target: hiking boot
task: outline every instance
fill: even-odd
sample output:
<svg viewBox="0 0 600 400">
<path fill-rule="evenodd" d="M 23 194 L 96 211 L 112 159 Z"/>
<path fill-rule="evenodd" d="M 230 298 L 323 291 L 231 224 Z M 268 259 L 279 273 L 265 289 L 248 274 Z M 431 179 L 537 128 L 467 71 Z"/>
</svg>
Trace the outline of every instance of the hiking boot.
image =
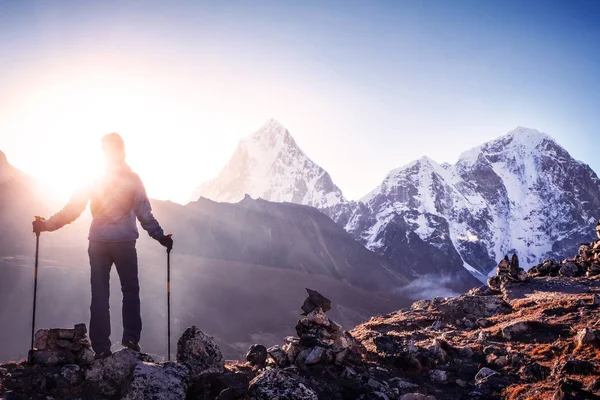
<svg viewBox="0 0 600 400">
<path fill-rule="evenodd" d="M 111 356 L 112 354 L 113 353 L 109 350 L 105 351 L 95 353 L 94 358 L 94 360 L 99 360 L 104 359 Z"/>
<path fill-rule="evenodd" d="M 141 350 L 141 349 L 138 343 L 128 340 L 122 340 L 121 344 L 125 347 L 137 352 L 140 352 Z"/>
</svg>

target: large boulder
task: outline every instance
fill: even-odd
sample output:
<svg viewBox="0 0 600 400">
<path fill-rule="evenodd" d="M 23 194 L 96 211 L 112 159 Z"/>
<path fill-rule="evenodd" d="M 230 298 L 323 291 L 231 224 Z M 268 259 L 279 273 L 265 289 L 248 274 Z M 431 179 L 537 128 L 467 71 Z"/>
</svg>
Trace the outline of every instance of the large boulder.
<svg viewBox="0 0 600 400">
<path fill-rule="evenodd" d="M 126 389 L 123 398 L 125 400 L 182 400 L 186 399 L 187 382 L 189 371 L 186 367 L 180 364 L 169 362 L 162 364 L 157 364 L 145 362 L 139 362 L 133 371 L 132 380 Z"/>
<path fill-rule="evenodd" d="M 178 341 L 177 350 L 177 361 L 187 367 L 190 371 L 191 378 L 194 380 L 204 375 L 214 373 L 222 373 L 224 369 L 224 359 L 220 349 L 215 340 L 212 336 L 206 334 L 195 326 L 192 326 L 185 331 Z"/>
<path fill-rule="evenodd" d="M 515 322 L 508 325 L 502 328 L 502 334 L 507 341 L 515 340 L 527 332 L 531 329 L 531 325 L 529 321 L 518 321 L 520 322 Z"/>
<path fill-rule="evenodd" d="M 331 300 L 325 297 L 318 292 L 317 291 L 306 288 L 307 294 L 308 292 L 308 297 L 305 301 L 301 308 L 303 309 L 304 315 L 308 314 L 318 307 L 324 312 L 331 310 Z"/>
<path fill-rule="evenodd" d="M 465 315 L 475 318 L 488 318 L 498 314 L 511 311 L 510 305 L 503 300 L 500 296 L 481 296 L 463 295 L 449 299 L 446 303 L 439 306 L 441 311 L 446 312 L 451 321 Z"/>
<path fill-rule="evenodd" d="M 266 347 L 262 345 L 258 344 L 253 344 L 249 349 L 246 354 L 246 359 L 251 365 L 260 367 L 261 368 L 265 366 L 268 355 Z"/>
<path fill-rule="evenodd" d="M 313 389 L 309 387 L 303 379 L 285 370 L 272 369 L 264 372 L 252 380 L 249 387 L 250 399 L 255 400 L 318 400 L 318 395 Z"/>
<path fill-rule="evenodd" d="M 137 352 L 129 349 L 125 349 L 115 353 L 104 359 L 94 361 L 86 373 L 86 384 L 91 392 L 100 394 L 108 397 L 112 397 L 120 394 L 123 387 L 127 385 L 131 380 L 134 370 L 139 362 L 153 362 L 153 358 L 146 354 Z"/>
</svg>

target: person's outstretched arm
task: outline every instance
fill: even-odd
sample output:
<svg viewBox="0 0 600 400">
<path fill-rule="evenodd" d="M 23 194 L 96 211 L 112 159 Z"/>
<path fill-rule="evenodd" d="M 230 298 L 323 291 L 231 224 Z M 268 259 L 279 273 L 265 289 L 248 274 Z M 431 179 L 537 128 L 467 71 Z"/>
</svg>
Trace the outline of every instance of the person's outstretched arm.
<svg viewBox="0 0 600 400">
<path fill-rule="evenodd" d="M 54 231 L 74 221 L 82 214 L 86 207 L 89 200 L 89 194 L 87 189 L 82 189 L 73 194 L 68 204 L 60 211 L 44 222 L 44 230 L 49 231 Z"/>
<path fill-rule="evenodd" d="M 170 236 L 165 235 L 163 230 L 153 214 L 150 202 L 147 196 L 145 188 L 140 178 L 136 177 L 137 181 L 136 184 L 134 200 L 134 212 L 142 227 L 153 238 L 169 249 L 173 247 L 173 242 Z"/>
</svg>

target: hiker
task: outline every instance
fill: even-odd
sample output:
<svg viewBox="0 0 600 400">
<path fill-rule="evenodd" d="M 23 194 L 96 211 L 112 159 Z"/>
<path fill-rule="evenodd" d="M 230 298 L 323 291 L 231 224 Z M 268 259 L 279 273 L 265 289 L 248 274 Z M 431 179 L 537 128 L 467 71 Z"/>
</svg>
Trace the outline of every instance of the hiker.
<svg viewBox="0 0 600 400">
<path fill-rule="evenodd" d="M 110 133 L 102 138 L 101 142 L 106 164 L 105 176 L 89 187 L 74 193 L 69 202 L 63 209 L 47 220 L 37 220 L 33 222 L 33 232 L 54 231 L 76 220 L 82 213 L 89 202 L 93 219 L 89 233 L 89 246 L 88 251 L 91 269 L 91 304 L 90 337 L 97 360 L 111 355 L 109 297 L 110 270 L 114 262 L 120 279 L 123 296 L 122 310 L 123 334 L 121 345 L 140 352 L 139 342 L 142 326 L 140 306 L 136 240 L 139 236 L 136 224 L 136 217 L 149 235 L 170 250 L 174 244 L 170 235 L 166 235 L 152 213 L 151 206 L 141 179 L 134 173 L 126 162 L 124 140 L 116 133 Z"/>
</svg>

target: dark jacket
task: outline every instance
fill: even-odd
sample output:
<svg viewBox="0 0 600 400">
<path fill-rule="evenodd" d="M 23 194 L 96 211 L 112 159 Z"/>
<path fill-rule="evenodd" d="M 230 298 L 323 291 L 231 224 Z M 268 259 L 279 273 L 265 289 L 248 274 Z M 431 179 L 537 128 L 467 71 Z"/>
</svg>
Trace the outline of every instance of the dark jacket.
<svg viewBox="0 0 600 400">
<path fill-rule="evenodd" d="M 90 241 L 109 242 L 118 242 L 136 240 L 139 236 L 136 224 L 136 217 L 151 237 L 158 240 L 165 234 L 153 215 L 151 206 L 141 179 L 131 169 L 127 164 L 123 164 L 109 173 L 105 177 L 89 187 L 78 191 L 72 196 L 69 202 L 62 210 L 51 217 L 46 223 L 47 230 L 54 231 L 75 220 L 83 213 L 89 201 L 93 219 L 88 236 Z"/>
</svg>

